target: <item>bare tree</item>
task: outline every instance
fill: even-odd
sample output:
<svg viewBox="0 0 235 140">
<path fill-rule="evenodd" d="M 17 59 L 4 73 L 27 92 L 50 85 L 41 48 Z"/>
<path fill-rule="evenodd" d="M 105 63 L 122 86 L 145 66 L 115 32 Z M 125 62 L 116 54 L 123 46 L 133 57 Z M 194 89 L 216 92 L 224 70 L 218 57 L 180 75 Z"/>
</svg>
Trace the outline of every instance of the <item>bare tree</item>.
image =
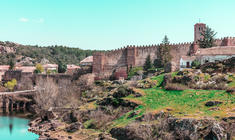
<svg viewBox="0 0 235 140">
<path fill-rule="evenodd" d="M 36 87 L 37 93 L 36 93 L 34 98 L 38 106 L 42 109 L 47 110 L 51 107 L 54 107 L 55 105 L 56 99 L 58 95 L 59 91 L 59 89 L 55 82 L 50 78 L 46 78 L 46 80 L 45 80 L 41 78 L 40 77 L 37 81 L 37 85 Z"/>
</svg>

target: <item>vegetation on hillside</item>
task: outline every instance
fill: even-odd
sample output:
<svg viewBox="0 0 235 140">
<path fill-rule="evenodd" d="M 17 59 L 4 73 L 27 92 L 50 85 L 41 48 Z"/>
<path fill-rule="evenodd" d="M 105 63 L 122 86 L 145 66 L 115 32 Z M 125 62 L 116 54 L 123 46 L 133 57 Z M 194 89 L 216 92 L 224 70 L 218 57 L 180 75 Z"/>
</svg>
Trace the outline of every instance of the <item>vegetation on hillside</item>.
<svg viewBox="0 0 235 140">
<path fill-rule="evenodd" d="M 144 93 L 143 96 L 137 98 L 131 94 L 123 99 L 125 99 L 139 104 L 139 106 L 133 110 L 125 114 L 113 122 L 116 127 L 125 126 L 144 114 L 150 113 L 155 114 L 160 113 L 161 111 L 170 113 L 174 116 L 179 118 L 181 117 L 194 118 L 213 117 L 219 119 L 230 116 L 229 114 L 235 106 L 235 95 L 227 92 L 223 90 L 197 90 L 191 89 L 179 91 L 171 91 L 165 90 L 162 84 L 164 80 L 164 74 L 150 78 L 155 81 L 158 81 L 155 87 L 147 89 L 140 89 Z M 218 101 L 222 103 L 212 107 L 204 105 L 210 101 Z M 132 117 L 127 117 L 134 112 L 136 114 Z"/>
<path fill-rule="evenodd" d="M 33 64 L 40 63 L 42 59 L 46 59 L 49 60 L 50 63 L 58 64 L 59 62 L 60 61 L 64 63 L 65 64 L 79 64 L 79 62 L 88 56 L 92 55 L 93 51 L 91 50 L 83 50 L 79 48 L 72 48 L 64 46 L 56 46 L 58 45 L 52 46 L 42 47 L 35 45 L 36 46 L 28 45 L 19 45 L 9 42 L 4 42 L 6 43 L 1 43 L 2 45 L 10 47 L 14 47 L 16 50 L 16 52 L 14 53 L 5 53 L 0 56 L 0 65 L 7 64 L 10 59 L 17 60 L 15 61 L 19 62 L 29 57 L 30 58 L 32 58 L 32 60 L 31 60 Z M 25 65 L 30 65 L 30 63 L 28 64 L 26 63 Z"/>
</svg>

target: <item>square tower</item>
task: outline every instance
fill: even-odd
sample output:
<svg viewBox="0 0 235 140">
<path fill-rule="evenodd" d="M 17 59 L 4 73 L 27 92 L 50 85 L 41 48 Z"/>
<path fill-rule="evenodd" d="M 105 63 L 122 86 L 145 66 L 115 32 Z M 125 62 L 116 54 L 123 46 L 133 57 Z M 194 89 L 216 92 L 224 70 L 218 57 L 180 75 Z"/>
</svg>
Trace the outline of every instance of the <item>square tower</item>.
<svg viewBox="0 0 235 140">
<path fill-rule="evenodd" d="M 198 40 L 203 40 L 202 32 L 205 31 L 206 27 L 206 24 L 202 23 L 198 23 L 194 25 L 194 43 L 198 44 Z"/>
</svg>

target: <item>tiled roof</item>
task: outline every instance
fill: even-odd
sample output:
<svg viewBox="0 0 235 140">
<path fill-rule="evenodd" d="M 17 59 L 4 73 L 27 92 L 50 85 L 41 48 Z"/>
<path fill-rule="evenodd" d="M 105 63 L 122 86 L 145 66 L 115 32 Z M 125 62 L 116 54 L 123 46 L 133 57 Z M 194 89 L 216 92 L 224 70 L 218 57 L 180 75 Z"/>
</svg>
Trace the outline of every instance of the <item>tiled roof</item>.
<svg viewBox="0 0 235 140">
<path fill-rule="evenodd" d="M 93 56 L 90 56 L 86 58 L 81 61 L 80 63 L 92 63 L 93 61 Z"/>
<path fill-rule="evenodd" d="M 73 65 L 67 65 L 67 69 L 80 69 L 80 66 L 75 65 L 71 64 Z"/>
<path fill-rule="evenodd" d="M 36 68 L 37 67 L 31 66 L 23 66 L 19 67 L 16 67 L 16 70 L 22 70 L 22 72 L 32 72 L 33 73 Z"/>
<path fill-rule="evenodd" d="M 59 66 L 56 64 L 44 64 L 43 67 L 46 68 L 57 68 Z"/>
<path fill-rule="evenodd" d="M 182 56 L 181 59 L 184 60 L 188 60 L 192 61 L 196 59 L 196 57 L 194 56 Z"/>
<path fill-rule="evenodd" d="M 8 65 L 0 65 L 0 70 L 8 70 L 10 66 Z"/>
</svg>

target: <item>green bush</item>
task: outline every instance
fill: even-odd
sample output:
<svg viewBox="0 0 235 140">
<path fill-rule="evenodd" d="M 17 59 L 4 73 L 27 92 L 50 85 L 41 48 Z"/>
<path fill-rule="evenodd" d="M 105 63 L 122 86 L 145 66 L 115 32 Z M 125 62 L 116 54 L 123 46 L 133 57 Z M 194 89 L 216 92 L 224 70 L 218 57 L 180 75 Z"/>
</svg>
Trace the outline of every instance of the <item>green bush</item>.
<svg viewBox="0 0 235 140">
<path fill-rule="evenodd" d="M 134 76 L 139 74 L 138 73 L 139 71 L 143 71 L 143 67 L 134 67 L 133 69 L 132 67 L 128 73 L 128 79 L 130 79 Z"/>
<path fill-rule="evenodd" d="M 191 65 L 191 66 L 197 68 L 195 69 L 199 69 L 201 65 L 200 61 L 198 60 L 194 60 Z"/>
</svg>

